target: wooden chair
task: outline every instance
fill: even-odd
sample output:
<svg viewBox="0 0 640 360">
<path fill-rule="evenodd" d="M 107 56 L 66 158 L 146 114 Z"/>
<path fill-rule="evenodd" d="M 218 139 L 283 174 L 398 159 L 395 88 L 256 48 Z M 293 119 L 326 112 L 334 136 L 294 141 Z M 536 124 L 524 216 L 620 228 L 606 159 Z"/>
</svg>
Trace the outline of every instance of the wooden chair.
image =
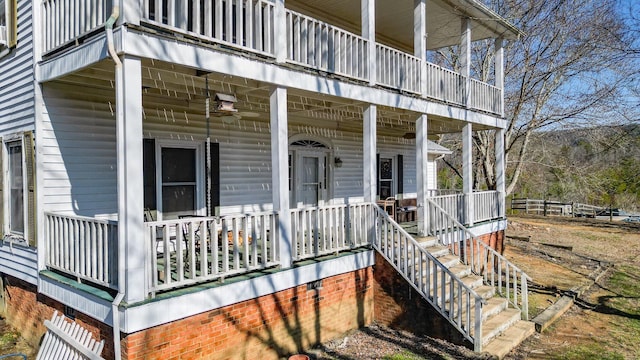
<svg viewBox="0 0 640 360">
<path fill-rule="evenodd" d="M 77 323 L 66 320 L 64 315 L 58 315 L 57 310 L 53 315 L 51 320 L 45 320 L 44 324 L 48 328 L 37 355 L 36 360 L 52 360 L 71 359 L 104 360 L 100 355 L 104 347 L 104 340 L 96 341 L 90 332 Z M 21 357 L 26 360 L 27 356 L 23 354 L 9 354 L 0 356 L 0 360 L 12 357 Z"/>
<path fill-rule="evenodd" d="M 383 210 L 387 212 L 389 214 L 390 218 L 395 219 L 396 210 L 396 199 L 393 197 L 387 197 L 384 201 L 382 205 L 383 205 Z"/>
</svg>

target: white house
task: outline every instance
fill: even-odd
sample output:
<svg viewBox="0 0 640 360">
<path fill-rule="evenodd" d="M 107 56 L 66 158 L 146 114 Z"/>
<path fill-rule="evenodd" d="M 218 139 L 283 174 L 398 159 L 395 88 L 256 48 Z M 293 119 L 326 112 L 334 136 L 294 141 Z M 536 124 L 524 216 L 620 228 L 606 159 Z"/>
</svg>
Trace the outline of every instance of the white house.
<svg viewBox="0 0 640 360">
<path fill-rule="evenodd" d="M 42 0 L 0 0 L 0 135 L 2 139 L 2 187 L 0 266 L 5 288 L 5 313 L 28 336 L 39 337 L 42 322 L 55 308 L 64 310 L 108 342 L 104 357 L 128 359 L 185 356 L 192 358 L 275 358 L 299 351 L 374 320 L 390 322 L 408 308 L 387 289 L 383 273 L 397 277 L 435 314 L 423 320 L 441 322 L 475 350 L 504 351 L 508 347 L 496 344 L 511 332 L 529 333 L 526 317 L 526 275 L 500 255 L 504 218 L 503 42 L 519 38 L 520 31 L 477 0 L 376 1 L 372 0 Z M 458 191 L 437 191 L 435 159 L 448 151 L 428 139 L 455 132 L 463 133 L 464 187 Z M 498 189 L 487 191 L 472 188 L 472 132 L 495 131 Z M 471 77 L 471 42 L 494 38 L 495 80 L 491 85 Z M 458 44 L 462 70 L 458 72 L 427 62 L 428 52 Z M 378 315 L 384 301 L 396 302 L 399 310 Z"/>
</svg>

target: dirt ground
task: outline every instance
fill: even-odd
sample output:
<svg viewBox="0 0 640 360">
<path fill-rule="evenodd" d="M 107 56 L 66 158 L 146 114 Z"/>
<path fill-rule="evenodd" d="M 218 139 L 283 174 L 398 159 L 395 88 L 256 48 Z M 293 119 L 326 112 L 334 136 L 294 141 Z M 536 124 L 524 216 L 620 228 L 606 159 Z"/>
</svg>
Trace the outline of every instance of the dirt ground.
<svg viewBox="0 0 640 360">
<path fill-rule="evenodd" d="M 509 217 L 505 255 L 533 278 L 530 288 L 529 314 L 532 319 L 563 295 L 577 295 L 576 304 L 552 326 L 541 334 L 535 334 L 507 356 L 510 360 L 531 359 L 563 359 L 567 360 L 590 359 L 640 359 L 640 273 L 640 225 L 620 223 L 611 224 L 603 220 L 529 217 Z M 402 332 L 373 324 L 307 352 L 314 359 L 358 360 L 363 359 L 417 360 L 422 359 L 488 359 L 487 354 L 476 354 L 467 349 L 438 339 Z M 16 351 L 31 353 L 31 360 L 34 353 L 18 335 L 0 321 L 0 355 Z"/>
</svg>

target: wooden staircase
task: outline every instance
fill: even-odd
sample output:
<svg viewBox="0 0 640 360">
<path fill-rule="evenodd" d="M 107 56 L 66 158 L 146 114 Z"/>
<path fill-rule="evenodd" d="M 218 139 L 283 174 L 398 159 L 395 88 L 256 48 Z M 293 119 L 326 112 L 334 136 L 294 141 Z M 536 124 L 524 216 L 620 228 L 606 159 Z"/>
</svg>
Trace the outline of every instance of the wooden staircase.
<svg viewBox="0 0 640 360">
<path fill-rule="evenodd" d="M 472 273 L 471 267 L 460 263 L 459 257 L 451 254 L 449 248 L 438 244 L 438 239 L 434 237 L 424 237 L 415 239 L 426 251 L 448 268 L 465 284 L 475 291 L 484 301 L 482 309 L 481 327 L 482 341 L 482 350 L 496 356 L 501 359 L 512 349 L 518 345 L 535 331 L 535 323 L 521 319 L 521 311 L 510 307 L 507 298 L 497 296 L 494 286 L 484 285 L 483 277 Z M 469 309 L 462 309 L 463 317 L 466 311 L 470 311 L 471 322 L 475 321 L 475 314 L 473 306 Z M 458 308 L 454 306 L 454 313 Z M 456 303 L 454 294 L 454 304 Z M 447 296 L 448 301 L 451 296 Z"/>
<path fill-rule="evenodd" d="M 469 341 L 473 344 L 473 349 L 478 352 L 484 351 L 501 358 L 535 331 L 533 322 L 527 321 L 527 284 L 528 276 L 492 249 L 474 237 L 463 226 L 452 219 L 445 224 L 436 224 L 433 228 L 434 236 L 414 238 L 387 216 L 386 212 L 379 210 L 377 214 L 376 233 L 374 247 L 418 293 L 458 330 Z"/>
</svg>

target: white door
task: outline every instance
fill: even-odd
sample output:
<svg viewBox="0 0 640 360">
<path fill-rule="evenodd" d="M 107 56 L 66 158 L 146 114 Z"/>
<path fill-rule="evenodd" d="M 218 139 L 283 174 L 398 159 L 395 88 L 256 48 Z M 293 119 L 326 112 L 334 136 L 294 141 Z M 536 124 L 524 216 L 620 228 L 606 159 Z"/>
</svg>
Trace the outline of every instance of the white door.
<svg viewBox="0 0 640 360">
<path fill-rule="evenodd" d="M 296 201 L 298 206 L 315 206 L 322 205 L 326 199 L 328 185 L 326 167 L 326 155 L 323 153 L 299 153 L 297 157 L 296 175 L 297 182 L 296 187 Z"/>
</svg>

